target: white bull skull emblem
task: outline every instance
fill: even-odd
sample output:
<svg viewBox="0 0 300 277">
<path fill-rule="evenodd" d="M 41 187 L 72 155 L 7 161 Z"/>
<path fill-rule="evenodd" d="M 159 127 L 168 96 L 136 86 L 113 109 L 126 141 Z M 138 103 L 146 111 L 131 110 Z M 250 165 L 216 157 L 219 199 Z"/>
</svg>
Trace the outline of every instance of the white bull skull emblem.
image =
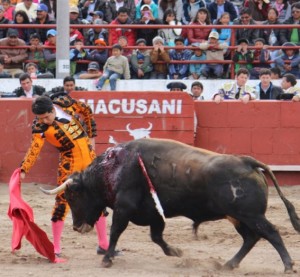
<svg viewBox="0 0 300 277">
<path fill-rule="evenodd" d="M 133 137 L 136 141 L 136 139 L 145 138 L 150 138 L 151 131 L 152 127 L 152 123 L 148 122 L 149 123 L 149 127 L 147 128 L 131 129 L 130 128 L 130 123 L 126 125 L 126 129 L 129 133 L 129 135 Z"/>
</svg>

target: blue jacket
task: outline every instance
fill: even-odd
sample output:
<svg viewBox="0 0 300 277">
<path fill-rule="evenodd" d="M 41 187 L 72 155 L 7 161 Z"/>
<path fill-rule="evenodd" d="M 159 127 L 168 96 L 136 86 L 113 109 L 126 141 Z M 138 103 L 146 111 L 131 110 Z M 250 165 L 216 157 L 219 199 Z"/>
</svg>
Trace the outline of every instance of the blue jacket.
<svg viewBox="0 0 300 277">
<path fill-rule="evenodd" d="M 170 62 L 169 66 L 169 70 L 170 78 L 173 79 L 173 75 L 176 74 L 178 74 L 180 79 L 187 77 L 188 74 L 189 64 L 171 64 Z M 169 54 L 171 61 L 174 60 L 181 61 L 186 60 L 190 60 L 192 54 L 190 50 L 187 50 L 187 49 L 180 52 L 178 52 L 174 49 L 169 50 Z"/>
</svg>

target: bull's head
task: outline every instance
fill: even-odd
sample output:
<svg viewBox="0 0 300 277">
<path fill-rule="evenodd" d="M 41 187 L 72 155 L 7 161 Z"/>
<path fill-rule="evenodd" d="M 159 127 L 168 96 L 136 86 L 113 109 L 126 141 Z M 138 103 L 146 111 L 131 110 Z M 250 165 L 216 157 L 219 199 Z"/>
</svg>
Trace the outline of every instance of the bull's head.
<svg viewBox="0 0 300 277">
<path fill-rule="evenodd" d="M 66 199 L 71 209 L 73 222 L 73 229 L 81 233 L 86 233 L 93 229 L 94 224 L 98 219 L 102 211 L 105 207 L 98 194 L 88 188 L 84 183 L 82 177 L 82 173 L 76 172 L 69 177 L 65 182 L 58 187 L 52 190 L 47 190 L 40 188 L 44 193 L 51 195 L 57 194 L 63 191 Z"/>
</svg>

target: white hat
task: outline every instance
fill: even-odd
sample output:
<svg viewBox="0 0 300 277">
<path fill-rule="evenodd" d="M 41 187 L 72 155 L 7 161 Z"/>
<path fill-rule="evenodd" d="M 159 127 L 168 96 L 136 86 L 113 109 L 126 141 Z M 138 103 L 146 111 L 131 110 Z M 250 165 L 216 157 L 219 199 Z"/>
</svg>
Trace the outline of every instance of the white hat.
<svg viewBox="0 0 300 277">
<path fill-rule="evenodd" d="M 151 7 L 149 5 L 145 4 L 141 6 L 140 10 L 143 10 L 146 6 L 150 11 L 151 9 Z"/>
<path fill-rule="evenodd" d="M 212 38 L 219 39 L 219 33 L 216 31 L 211 31 L 209 35 L 209 38 Z"/>
</svg>

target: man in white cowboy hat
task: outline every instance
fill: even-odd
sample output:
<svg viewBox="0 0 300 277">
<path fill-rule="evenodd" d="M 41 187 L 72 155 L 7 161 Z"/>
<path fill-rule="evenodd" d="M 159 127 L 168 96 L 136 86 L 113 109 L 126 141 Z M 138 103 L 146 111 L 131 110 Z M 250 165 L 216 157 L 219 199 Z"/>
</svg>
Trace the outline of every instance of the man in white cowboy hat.
<svg viewBox="0 0 300 277">
<path fill-rule="evenodd" d="M 200 43 L 199 48 L 206 51 L 206 60 L 210 60 L 223 61 L 224 59 L 224 55 L 225 51 L 228 47 L 228 44 L 224 42 L 225 43 L 220 43 L 219 40 L 219 33 L 216 31 L 211 31 L 210 35 L 209 33 L 208 41 L 203 43 Z M 211 72 L 217 78 L 221 78 L 223 74 L 223 64 L 219 63 L 208 63 L 210 64 L 205 64 L 201 70 L 201 75 L 202 75 L 207 78 L 211 76 Z"/>
</svg>

